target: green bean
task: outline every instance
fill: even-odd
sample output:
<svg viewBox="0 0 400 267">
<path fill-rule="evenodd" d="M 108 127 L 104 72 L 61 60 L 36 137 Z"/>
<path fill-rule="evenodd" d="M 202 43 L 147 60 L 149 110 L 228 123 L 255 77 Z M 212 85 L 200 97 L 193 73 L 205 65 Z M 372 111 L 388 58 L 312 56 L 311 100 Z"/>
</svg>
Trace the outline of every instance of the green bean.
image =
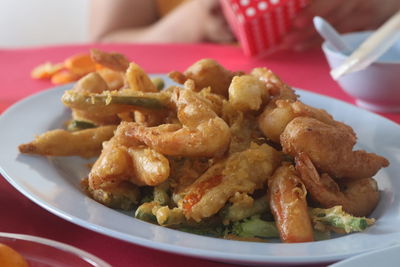
<svg viewBox="0 0 400 267">
<path fill-rule="evenodd" d="M 154 187 L 153 190 L 153 200 L 161 205 L 166 205 L 170 202 L 170 198 L 168 193 L 169 187 L 168 181 Z"/>
<path fill-rule="evenodd" d="M 95 128 L 96 126 L 95 124 L 90 122 L 78 120 L 73 120 L 68 124 L 67 129 L 70 131 L 74 131 L 86 129 L 91 128 Z"/>
<path fill-rule="evenodd" d="M 231 234 L 241 237 L 247 237 L 270 238 L 275 238 L 279 237 L 279 233 L 274 221 L 263 221 L 258 214 L 247 219 L 241 221 L 235 222 L 232 225 Z"/>
<path fill-rule="evenodd" d="M 269 209 L 269 205 L 266 196 L 263 196 L 253 201 L 253 206 L 249 208 L 234 204 L 226 208 L 223 213 L 224 218 L 224 222 L 234 221 L 238 221 L 252 216 L 258 214 L 267 212 Z"/>
<path fill-rule="evenodd" d="M 125 105 L 149 109 L 160 109 L 165 108 L 165 106 L 161 99 L 153 95 L 140 94 L 134 95 L 127 95 L 105 94 L 97 94 L 87 95 L 78 93 L 70 90 L 64 93 L 62 97 L 62 102 L 67 106 L 72 108 L 85 109 L 91 106 L 108 106 L 113 104 L 118 105 Z"/>
<path fill-rule="evenodd" d="M 158 205 L 157 203 L 153 202 L 146 202 L 148 203 L 144 203 L 137 208 L 135 212 L 135 218 L 149 222 L 154 223 L 158 222 L 157 221 L 156 217 L 153 213 L 152 211 L 155 206 Z"/>
</svg>

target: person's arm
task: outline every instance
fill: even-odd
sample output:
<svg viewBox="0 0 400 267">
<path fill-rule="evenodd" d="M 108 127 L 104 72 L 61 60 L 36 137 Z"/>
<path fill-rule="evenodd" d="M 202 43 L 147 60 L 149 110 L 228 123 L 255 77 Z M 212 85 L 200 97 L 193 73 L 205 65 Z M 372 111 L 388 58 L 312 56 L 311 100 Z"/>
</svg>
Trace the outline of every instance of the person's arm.
<svg viewBox="0 0 400 267">
<path fill-rule="evenodd" d="M 219 0 L 195 0 L 187 1 L 179 6 L 162 18 L 157 21 L 157 9 L 155 1 L 143 0 L 93 0 L 92 13 L 92 22 L 96 23 L 92 26 L 92 31 L 93 40 L 97 41 L 114 42 L 142 42 L 165 43 L 169 42 L 176 43 L 191 43 L 204 41 L 221 42 L 228 42 L 234 39 L 222 14 L 219 10 Z M 147 2 L 140 10 L 139 2 Z M 147 11 L 151 15 L 144 15 Z"/>
<path fill-rule="evenodd" d="M 148 26 L 157 21 L 158 17 L 156 4 L 156 0 L 91 0 L 90 6 L 89 37 L 91 41 L 104 41 L 116 39 L 121 39 L 121 41 L 140 38 L 144 31 L 146 31 Z M 129 28 L 129 34 L 125 33 Z"/>
<path fill-rule="evenodd" d="M 314 16 L 321 16 L 333 25 L 333 27 L 341 33 L 344 33 L 356 31 L 377 29 L 380 26 L 400 9 L 400 0 L 316 0 L 312 0 L 310 4 L 297 16 L 293 22 L 294 26 L 293 31 L 285 37 L 283 47 L 296 50 L 305 50 L 310 47 L 320 44 L 322 40 L 316 32 L 313 25 L 312 20 Z"/>
</svg>

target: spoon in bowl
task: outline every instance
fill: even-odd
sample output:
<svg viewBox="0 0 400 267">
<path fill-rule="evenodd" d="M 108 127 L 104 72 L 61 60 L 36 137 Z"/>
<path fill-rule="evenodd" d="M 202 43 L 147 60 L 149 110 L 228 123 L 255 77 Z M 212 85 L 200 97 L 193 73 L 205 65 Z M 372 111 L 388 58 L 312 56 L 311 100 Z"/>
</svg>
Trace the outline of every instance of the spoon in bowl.
<svg viewBox="0 0 400 267">
<path fill-rule="evenodd" d="M 313 18 L 313 23 L 316 30 L 326 42 L 327 42 L 336 50 L 345 54 L 349 54 L 352 50 L 350 46 L 343 40 L 339 34 L 327 21 L 322 18 L 318 16 L 317 16 Z"/>
<path fill-rule="evenodd" d="M 372 63 L 388 50 L 396 41 L 400 36 L 400 11 L 398 11 L 355 50 L 342 64 L 331 71 L 331 76 L 337 81 L 341 76 L 357 71 L 364 69 Z"/>
</svg>

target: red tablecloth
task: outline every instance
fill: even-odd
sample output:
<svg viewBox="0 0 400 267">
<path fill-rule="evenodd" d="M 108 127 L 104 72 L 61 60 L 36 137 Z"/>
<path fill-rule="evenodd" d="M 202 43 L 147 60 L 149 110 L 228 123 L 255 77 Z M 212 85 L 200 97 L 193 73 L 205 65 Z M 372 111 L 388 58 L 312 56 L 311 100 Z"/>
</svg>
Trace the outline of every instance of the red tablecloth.
<svg viewBox="0 0 400 267">
<path fill-rule="evenodd" d="M 116 51 L 121 52 L 140 65 L 149 73 L 164 73 L 174 70 L 183 70 L 197 60 L 206 57 L 215 59 L 228 69 L 248 71 L 254 67 L 266 66 L 279 75 L 286 82 L 295 87 L 315 92 L 353 103 L 352 99 L 344 93 L 330 77 L 328 73 L 329 68 L 321 51 L 317 49 L 304 53 L 284 53 L 275 55 L 265 59 L 251 59 L 244 56 L 238 47 L 200 44 L 198 45 L 87 45 L 65 46 L 10 50 L 0 50 L 0 112 L 17 101 L 23 98 L 52 86 L 48 81 L 32 80 L 29 75 L 33 67 L 46 61 L 58 62 L 73 54 L 80 52 L 86 52 L 93 47 L 110 51 Z M 228 265 L 158 251 L 123 242 L 82 228 L 57 217 L 33 203 L 9 185 L 4 179 L 0 179 L 0 204 L 1 210 L 0 231 L 35 235 L 52 239 L 67 243 L 97 255 L 115 266 L 226 266 Z M 394 121 L 400 123 L 400 114 L 381 114 Z"/>
</svg>

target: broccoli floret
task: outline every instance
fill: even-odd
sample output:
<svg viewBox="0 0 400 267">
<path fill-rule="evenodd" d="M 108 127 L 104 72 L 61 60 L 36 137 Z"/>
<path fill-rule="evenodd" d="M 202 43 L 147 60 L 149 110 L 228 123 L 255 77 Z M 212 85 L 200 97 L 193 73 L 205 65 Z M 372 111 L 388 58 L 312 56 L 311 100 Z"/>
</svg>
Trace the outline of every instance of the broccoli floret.
<svg viewBox="0 0 400 267">
<path fill-rule="evenodd" d="M 265 221 L 261 219 L 259 215 L 255 215 L 247 219 L 233 223 L 230 232 L 230 234 L 236 235 L 240 237 L 247 237 L 270 238 L 275 238 L 279 237 L 279 233 L 277 228 L 274 222 L 270 221 Z"/>
<path fill-rule="evenodd" d="M 375 219 L 363 217 L 356 217 L 347 213 L 342 210 L 342 206 L 337 206 L 327 209 L 314 208 L 310 210 L 311 216 L 315 229 L 322 231 L 332 230 L 341 231 L 347 233 L 355 232 L 359 232 L 364 230 L 375 222 Z"/>
</svg>

